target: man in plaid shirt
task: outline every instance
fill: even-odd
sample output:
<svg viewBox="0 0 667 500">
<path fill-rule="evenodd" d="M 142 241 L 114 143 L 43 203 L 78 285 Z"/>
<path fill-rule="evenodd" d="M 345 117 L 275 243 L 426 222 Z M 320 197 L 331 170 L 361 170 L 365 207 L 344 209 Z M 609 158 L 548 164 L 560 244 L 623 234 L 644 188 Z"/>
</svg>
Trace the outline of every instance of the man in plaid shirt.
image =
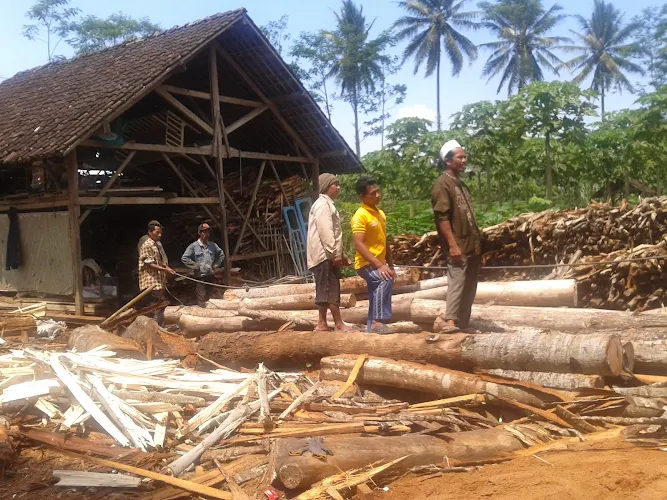
<svg viewBox="0 0 667 500">
<path fill-rule="evenodd" d="M 148 225 L 147 239 L 140 245 L 138 268 L 139 287 L 142 292 L 153 285 L 151 305 L 166 300 L 166 281 L 167 275 L 172 275 L 173 271 L 168 265 L 158 245 L 162 235 L 162 226 L 158 221 L 152 220 Z M 155 319 L 160 326 L 164 326 L 164 307 L 155 312 Z"/>
</svg>

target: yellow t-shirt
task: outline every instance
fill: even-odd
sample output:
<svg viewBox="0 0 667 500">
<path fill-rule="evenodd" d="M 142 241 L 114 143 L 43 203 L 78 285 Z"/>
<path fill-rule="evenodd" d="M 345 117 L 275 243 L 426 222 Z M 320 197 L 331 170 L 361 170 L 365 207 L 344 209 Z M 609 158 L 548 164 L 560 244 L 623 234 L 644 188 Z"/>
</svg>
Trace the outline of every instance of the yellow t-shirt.
<svg viewBox="0 0 667 500">
<path fill-rule="evenodd" d="M 379 209 L 375 209 L 362 203 L 362 204 L 351 219 L 351 228 L 353 233 L 364 233 L 364 242 L 372 254 L 385 264 L 386 262 L 386 217 L 383 211 Z M 360 269 L 370 263 L 357 252 L 355 253 L 355 269 Z"/>
</svg>

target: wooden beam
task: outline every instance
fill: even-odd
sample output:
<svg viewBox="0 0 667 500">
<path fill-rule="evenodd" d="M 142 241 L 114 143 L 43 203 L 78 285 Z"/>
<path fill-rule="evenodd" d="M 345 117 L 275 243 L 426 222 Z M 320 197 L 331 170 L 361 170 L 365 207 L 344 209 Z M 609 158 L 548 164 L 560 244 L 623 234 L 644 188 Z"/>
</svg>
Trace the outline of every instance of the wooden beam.
<svg viewBox="0 0 667 500">
<path fill-rule="evenodd" d="M 102 188 L 97 196 L 101 197 L 104 196 L 121 174 L 125 168 L 130 162 L 136 154 L 136 151 L 131 151 L 111 177 L 107 182 Z M 91 212 L 88 208 L 81 216 L 79 220 L 79 224 L 82 224 Z"/>
<path fill-rule="evenodd" d="M 294 140 L 295 140 L 303 152 L 310 158 L 314 157 L 308 146 L 298 133 L 294 130 L 284 118 L 278 109 L 277 105 L 271 102 L 261 90 L 231 56 L 223 48 L 216 40 L 213 43 L 219 53 L 234 69 L 245 81 L 257 95 L 269 108 L 280 123 L 287 134 Z"/>
<path fill-rule="evenodd" d="M 36 210 L 51 209 L 55 209 L 68 207 L 69 202 L 67 197 L 60 198 L 49 201 L 37 202 L 31 202 L 29 198 L 25 203 L 16 203 L 4 205 L 0 205 L 0 213 L 8 212 L 11 207 L 16 208 L 19 212 L 24 211 Z"/>
<path fill-rule="evenodd" d="M 78 202 L 78 165 L 76 149 L 74 149 L 65 156 L 65 164 L 67 169 L 68 185 L 68 209 L 69 231 L 69 238 L 71 246 L 71 251 L 73 278 L 73 291 L 76 315 L 83 315 L 84 311 L 82 283 L 81 254 L 80 226 L 79 224 L 80 208 Z"/>
<path fill-rule="evenodd" d="M 276 97 L 272 99 L 272 102 L 278 104 L 286 102 L 305 97 L 307 96 L 307 92 L 303 91 L 297 91 L 292 93 L 281 96 Z"/>
<path fill-rule="evenodd" d="M 80 146 L 101 149 L 118 149 L 132 151 L 144 151 L 164 153 L 185 154 L 192 154 L 212 156 L 212 148 L 210 145 L 206 146 L 182 147 L 157 144 L 133 143 L 126 143 L 122 145 L 111 145 L 89 139 L 81 142 Z"/>
<path fill-rule="evenodd" d="M 227 132 L 228 134 L 233 132 L 253 119 L 261 114 L 268 109 L 268 105 L 264 105 L 258 108 L 257 108 L 250 112 L 231 124 L 227 128 Z"/>
<path fill-rule="evenodd" d="M 237 253 L 240 246 L 242 242 L 242 239 L 255 203 L 256 198 L 259 187 L 260 186 L 266 164 L 266 161 L 263 161 L 260 167 L 258 176 L 256 181 L 248 208 L 247 212 L 244 218 L 240 233 L 237 240 L 233 253 L 234 255 Z"/>
<path fill-rule="evenodd" d="M 190 183 L 184 177 L 176 166 L 172 161 L 166 153 L 162 153 L 163 158 L 166 163 L 171 167 L 174 172 L 184 184 L 193 197 L 198 197 L 197 193 Z M 202 207 L 207 213 L 213 221 L 215 221 L 222 233 L 223 229 L 224 230 L 220 222 L 217 218 L 207 206 L 202 204 Z"/>
<path fill-rule="evenodd" d="M 254 159 L 271 161 L 269 160 L 277 161 L 295 163 L 313 163 L 315 159 L 307 157 L 293 156 L 254 152 L 240 151 L 234 148 L 231 148 L 231 153 L 230 158 L 238 158 L 239 156 L 244 159 Z"/>
<path fill-rule="evenodd" d="M 314 202 L 319 196 L 319 177 L 320 173 L 319 166 L 319 160 L 316 160 L 312 165 L 311 170 L 312 190 L 311 197 Z"/>
<path fill-rule="evenodd" d="M 158 86 L 154 91 L 161 97 L 178 110 L 187 118 L 201 129 L 211 135 L 213 135 L 213 129 L 210 125 L 200 118 L 193 112 L 167 91 L 162 86 Z"/>
<path fill-rule="evenodd" d="M 214 47 L 210 45 L 209 50 L 209 66 L 210 88 L 212 97 L 211 102 L 211 110 L 215 125 L 214 142 L 214 147 L 216 163 L 216 178 L 222 216 L 222 229 L 224 261 L 224 284 L 229 285 L 231 280 L 231 265 L 229 247 L 227 216 L 226 205 L 226 192 L 224 186 L 224 170 L 222 150 L 222 143 L 224 142 L 226 155 L 230 156 L 230 147 L 227 136 L 227 132 L 221 114 L 219 96 L 219 81 L 217 63 L 217 53 Z M 211 170 L 207 162 L 207 167 Z"/>
<path fill-rule="evenodd" d="M 263 252 L 255 252 L 247 254 L 239 255 L 234 255 L 229 258 L 231 262 L 235 262 L 254 259 L 257 258 L 262 258 L 266 257 L 275 256 L 277 252 L 275 251 L 265 251 Z"/>
<path fill-rule="evenodd" d="M 83 206 L 118 205 L 190 205 L 194 204 L 205 205 L 214 205 L 219 203 L 219 197 L 177 197 L 173 198 L 163 197 L 101 197 L 97 196 L 95 197 L 79 197 L 79 204 Z"/>
<path fill-rule="evenodd" d="M 279 188 L 283 197 L 284 197 L 285 202 L 286 206 L 290 204 L 290 201 L 285 191 L 278 173 L 276 168 L 274 162 L 269 160 L 269 163 L 271 167 L 273 173 L 278 183 Z"/>
<path fill-rule="evenodd" d="M 323 154 L 318 154 L 319 159 L 326 158 L 331 158 L 335 157 L 346 156 L 348 155 L 348 151 L 344 150 L 339 150 L 335 151 L 331 151 Z"/>
<path fill-rule="evenodd" d="M 183 95 L 201 99 L 210 100 L 211 98 L 211 93 L 207 92 L 197 91 L 169 85 L 162 85 L 163 88 L 172 94 Z M 264 105 L 263 102 L 228 96 L 218 95 L 219 102 L 223 103 L 234 104 L 249 107 L 260 107 Z"/>
<path fill-rule="evenodd" d="M 242 218 L 245 217 L 243 213 L 232 197 L 226 189 L 223 182 L 222 189 L 226 200 L 228 200 L 238 215 Z M 208 170 L 213 178 L 217 180 L 217 177 L 207 160 L 205 156 L 201 156 L 202 161 L 205 166 Z M 248 227 L 254 235 L 261 246 L 266 250 L 268 249 L 257 233 L 255 229 L 251 226 Z M 229 259 L 233 260 L 232 255 Z"/>
</svg>

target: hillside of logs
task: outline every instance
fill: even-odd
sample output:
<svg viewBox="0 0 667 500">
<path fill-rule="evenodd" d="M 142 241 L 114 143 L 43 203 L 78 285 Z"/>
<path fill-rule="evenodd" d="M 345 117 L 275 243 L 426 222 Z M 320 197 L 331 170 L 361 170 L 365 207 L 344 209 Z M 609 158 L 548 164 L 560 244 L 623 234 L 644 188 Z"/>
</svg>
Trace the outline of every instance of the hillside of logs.
<svg viewBox="0 0 667 500">
<path fill-rule="evenodd" d="M 664 287 L 667 277 L 664 258 L 667 254 L 667 197 L 643 199 L 639 204 L 633 206 L 624 201 L 618 207 L 594 202 L 589 207 L 562 211 L 548 210 L 543 212 L 523 214 L 483 230 L 483 265 L 482 280 L 575 279 L 577 283 L 578 307 L 639 311 L 661 308 L 667 304 Z M 393 237 L 392 245 L 394 261 L 397 265 L 446 266 L 448 258 L 440 252 L 437 234 L 432 231 L 421 236 L 406 234 Z M 526 266 L 551 266 L 555 264 L 576 264 L 571 267 L 541 267 L 532 269 Z M 426 276 L 443 275 L 441 271 L 425 271 Z M 506 266 L 523 266 L 507 270 Z M 504 269 L 492 269 L 501 265 Z"/>
</svg>

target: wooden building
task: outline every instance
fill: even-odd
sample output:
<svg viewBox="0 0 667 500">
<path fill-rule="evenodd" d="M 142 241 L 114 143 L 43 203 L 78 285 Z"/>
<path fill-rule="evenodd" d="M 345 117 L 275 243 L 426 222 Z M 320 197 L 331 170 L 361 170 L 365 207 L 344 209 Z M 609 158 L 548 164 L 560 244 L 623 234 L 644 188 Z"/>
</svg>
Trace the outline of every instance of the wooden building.
<svg viewBox="0 0 667 500">
<path fill-rule="evenodd" d="M 74 297 L 76 314 L 83 315 L 82 242 L 84 257 L 104 260 L 103 253 L 128 253 L 123 258 L 136 264 L 136 256 L 119 242 L 136 242 L 150 219 L 168 218 L 182 210 L 199 209 L 197 220 L 210 220 L 230 261 L 270 255 L 259 251 L 247 256 L 239 242 L 248 233 L 261 240 L 249 219 L 261 219 L 260 207 L 254 206 L 260 183 L 271 179 L 278 190 L 281 205 L 295 202 L 284 187 L 284 180 L 296 175 L 315 183 L 320 172 L 349 173 L 361 171 L 359 160 L 245 11 L 241 9 L 217 15 L 103 51 L 19 73 L 0 84 L 0 290 Z M 13 206 L 18 212 L 21 252 L 19 269 L 6 270 L 6 248 L 10 224 L 7 214 Z M 166 225 L 165 235 L 184 231 L 184 227 Z M 233 179 L 236 190 L 230 193 L 229 179 Z M 185 238 L 196 239 L 191 229 Z M 236 230 L 236 243 L 229 235 Z"/>
</svg>

